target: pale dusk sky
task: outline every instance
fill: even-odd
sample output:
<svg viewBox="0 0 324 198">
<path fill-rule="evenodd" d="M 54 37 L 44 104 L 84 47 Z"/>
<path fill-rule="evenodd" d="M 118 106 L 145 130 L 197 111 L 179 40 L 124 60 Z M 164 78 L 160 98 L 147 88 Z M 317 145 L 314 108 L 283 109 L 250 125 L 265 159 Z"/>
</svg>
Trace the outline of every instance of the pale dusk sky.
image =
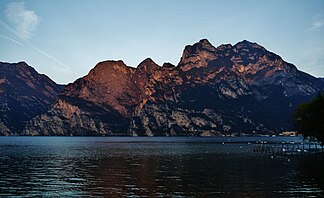
<svg viewBox="0 0 324 198">
<path fill-rule="evenodd" d="M 192 44 L 205 37 L 215 46 L 227 43 L 234 44 L 245 39 L 259 44 L 281 56 L 286 61 L 292 63 L 301 70 L 318 77 L 324 77 L 324 1 L 288 0 L 261 1 L 253 0 L 236 1 L 232 0 L 221 1 L 213 0 L 168 0 L 160 1 L 138 0 L 134 1 L 126 0 L 111 1 L 107 0 L 68 0 L 64 1 L 34 0 L 15 1 L 1 0 L 0 5 L 0 61 L 7 62 L 14 62 L 25 61 L 39 72 L 47 75 L 58 83 L 69 83 L 85 75 L 94 67 L 97 62 L 105 60 L 123 60 L 127 65 L 135 67 L 145 58 L 150 57 L 157 63 L 161 65 L 165 62 L 178 63 L 185 45 Z"/>
</svg>

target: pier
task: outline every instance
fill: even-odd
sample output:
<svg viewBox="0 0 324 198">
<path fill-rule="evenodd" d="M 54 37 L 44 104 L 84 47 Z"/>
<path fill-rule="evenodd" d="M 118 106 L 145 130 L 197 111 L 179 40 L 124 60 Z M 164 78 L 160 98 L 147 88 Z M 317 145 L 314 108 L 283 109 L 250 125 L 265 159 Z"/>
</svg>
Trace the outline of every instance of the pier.
<svg viewBox="0 0 324 198">
<path fill-rule="evenodd" d="M 319 154 L 323 154 L 324 152 L 324 147 L 319 144 L 316 142 L 310 142 L 306 141 L 302 142 L 291 142 L 273 143 L 269 143 L 265 141 L 259 141 L 261 142 L 256 142 L 253 146 L 253 152 L 259 153 L 263 153 L 275 156 L 288 156 L 297 155 L 295 156 L 302 155 Z"/>
</svg>

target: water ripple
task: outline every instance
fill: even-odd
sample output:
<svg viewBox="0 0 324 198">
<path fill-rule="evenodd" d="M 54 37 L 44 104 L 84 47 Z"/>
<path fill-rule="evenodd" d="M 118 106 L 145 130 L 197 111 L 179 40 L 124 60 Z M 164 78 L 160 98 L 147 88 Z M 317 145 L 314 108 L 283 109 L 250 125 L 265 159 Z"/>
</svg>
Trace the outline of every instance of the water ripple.
<svg viewBox="0 0 324 198">
<path fill-rule="evenodd" d="M 249 139 L 245 141 L 241 139 L 208 139 L 176 138 L 172 139 L 160 138 L 142 138 L 133 140 L 128 138 L 70 138 L 66 137 L 58 138 L 27 138 L 23 137 L 7 138 L 0 137 L 0 197 L 108 197 L 114 196 L 137 197 L 257 197 L 280 197 L 284 196 L 295 197 L 323 197 L 324 189 L 323 158 L 293 157 L 288 162 L 286 158 L 270 158 L 270 156 L 260 155 L 252 152 L 252 145 L 247 143 L 257 139 Z M 267 139 L 267 143 L 273 141 L 279 142 L 283 139 Z"/>
</svg>

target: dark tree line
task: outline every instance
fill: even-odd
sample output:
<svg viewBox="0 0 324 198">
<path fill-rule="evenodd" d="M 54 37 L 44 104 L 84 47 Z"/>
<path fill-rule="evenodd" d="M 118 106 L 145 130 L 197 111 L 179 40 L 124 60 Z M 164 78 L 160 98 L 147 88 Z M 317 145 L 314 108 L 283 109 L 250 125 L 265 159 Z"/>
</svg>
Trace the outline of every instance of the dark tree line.
<svg viewBox="0 0 324 198">
<path fill-rule="evenodd" d="M 322 144 L 320 145 L 324 145 L 324 94 L 319 94 L 318 96 L 313 99 L 310 103 L 301 104 L 297 109 L 295 117 L 295 120 L 298 133 L 303 135 L 305 139 L 306 138 L 316 139 Z"/>
</svg>

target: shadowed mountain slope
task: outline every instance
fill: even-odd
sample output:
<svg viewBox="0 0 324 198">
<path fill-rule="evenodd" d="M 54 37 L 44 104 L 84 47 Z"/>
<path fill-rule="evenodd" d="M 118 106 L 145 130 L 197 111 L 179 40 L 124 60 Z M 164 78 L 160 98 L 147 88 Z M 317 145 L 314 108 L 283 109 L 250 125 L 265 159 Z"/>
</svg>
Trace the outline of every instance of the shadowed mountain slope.
<svg viewBox="0 0 324 198">
<path fill-rule="evenodd" d="M 25 62 L 13 63 L 12 64 L 0 62 L 0 112 L 1 110 L 0 119 L 0 135 L 11 135 L 20 134 L 26 123 L 32 118 L 42 113 L 45 113 L 54 102 L 57 95 L 63 90 L 64 86 L 58 85 L 45 75 L 37 73 L 32 67 L 28 66 Z"/>
<path fill-rule="evenodd" d="M 295 130 L 290 120 L 292 112 L 299 103 L 307 101 L 319 92 L 324 90 L 324 85 L 323 81 L 298 70 L 294 65 L 286 62 L 279 56 L 254 43 L 245 40 L 234 45 L 228 44 L 215 47 L 207 40 L 203 39 L 197 43 L 185 47 L 183 54 L 177 67 L 167 62 L 160 67 L 149 58 L 145 60 L 136 68 L 127 66 L 121 61 L 106 61 L 99 63 L 85 76 L 68 85 L 50 110 L 32 120 L 24 130 L 24 134 L 29 135 L 170 135 L 209 135 L 255 133 L 277 134 L 282 131 Z"/>
</svg>

